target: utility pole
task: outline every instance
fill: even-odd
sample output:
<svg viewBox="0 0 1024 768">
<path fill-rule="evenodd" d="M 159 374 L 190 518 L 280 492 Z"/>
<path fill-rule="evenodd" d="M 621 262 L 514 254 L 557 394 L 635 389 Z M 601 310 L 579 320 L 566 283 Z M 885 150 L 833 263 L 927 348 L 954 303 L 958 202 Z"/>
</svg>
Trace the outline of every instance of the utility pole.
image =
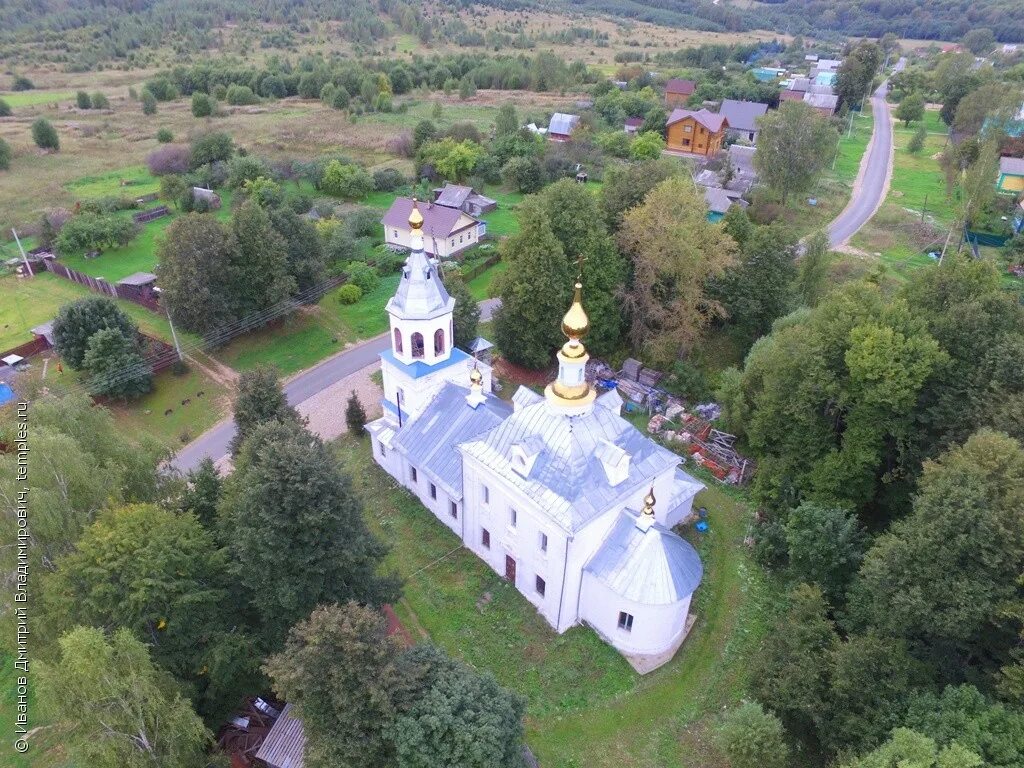
<svg viewBox="0 0 1024 768">
<path fill-rule="evenodd" d="M 12 227 L 11 231 L 15 239 L 25 265 L 26 270 L 28 277 L 34 277 L 34 273 L 28 260 L 24 249 L 17 234 L 16 230 Z"/>
<path fill-rule="evenodd" d="M 178 356 L 179 362 L 183 362 L 183 356 L 173 322 L 169 312 L 169 308 L 165 304 L 165 311 L 169 324 L 174 346 Z"/>
</svg>

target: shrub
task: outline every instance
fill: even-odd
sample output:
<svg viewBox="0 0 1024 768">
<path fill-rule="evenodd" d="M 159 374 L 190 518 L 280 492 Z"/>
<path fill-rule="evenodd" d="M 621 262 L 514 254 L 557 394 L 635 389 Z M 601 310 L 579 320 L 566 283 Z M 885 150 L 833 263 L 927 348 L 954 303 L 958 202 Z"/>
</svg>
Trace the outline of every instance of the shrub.
<svg viewBox="0 0 1024 768">
<path fill-rule="evenodd" d="M 6 117 L 11 115 L 12 113 L 11 107 L 9 105 L 4 99 L 0 98 L 0 117 Z"/>
<path fill-rule="evenodd" d="M 78 109 L 84 110 L 88 110 L 92 108 L 92 102 L 88 93 L 84 91 L 78 91 L 76 95 L 76 105 Z"/>
<path fill-rule="evenodd" d="M 188 146 L 177 144 L 166 144 L 153 150 L 147 157 L 147 166 L 151 174 L 158 176 L 168 174 L 181 174 L 187 172 L 190 168 L 191 151 Z"/>
<path fill-rule="evenodd" d="M 707 379 L 702 371 L 691 363 L 678 360 L 664 383 L 665 388 L 670 392 L 690 401 L 702 401 L 708 396 L 709 390 Z"/>
<path fill-rule="evenodd" d="M 7 142 L 0 138 L 0 170 L 8 170 L 10 165 L 10 161 L 12 153 L 10 146 Z"/>
<path fill-rule="evenodd" d="M 350 397 L 347 402 L 345 418 L 348 431 L 352 434 L 358 436 L 364 435 L 366 431 L 365 426 L 367 419 L 366 413 L 354 389 L 352 390 Z"/>
<path fill-rule="evenodd" d="M 356 241 L 351 235 L 346 227 L 334 226 L 330 231 L 325 247 L 325 253 L 329 264 L 339 264 L 347 262 L 355 258 L 357 247 Z M 317 231 L 326 232 L 328 223 L 334 223 L 333 220 L 321 221 L 320 224 L 325 226 L 319 226 Z"/>
<path fill-rule="evenodd" d="M 147 81 L 144 86 L 144 91 L 149 91 L 158 101 L 170 101 L 178 98 L 179 94 L 178 90 L 174 84 L 166 77 L 161 76 Z"/>
<path fill-rule="evenodd" d="M 357 303 L 362 297 L 363 293 L 361 289 L 356 285 L 350 283 L 342 286 L 338 291 L 338 301 L 343 304 L 348 305 Z"/>
<path fill-rule="evenodd" d="M 207 93 L 197 92 L 192 95 L 191 108 L 193 116 L 197 118 L 208 117 L 212 115 L 214 111 L 214 102 Z"/>
<path fill-rule="evenodd" d="M 365 237 L 372 237 L 379 234 L 380 230 L 380 212 L 374 209 L 365 207 L 360 207 L 349 213 L 345 218 L 346 227 L 351 235 L 356 238 Z"/>
<path fill-rule="evenodd" d="M 322 189 L 329 194 L 349 200 L 359 199 L 367 194 L 373 187 L 373 180 L 366 171 L 357 165 L 341 163 L 337 160 L 332 160 L 325 167 L 321 184 Z"/>
<path fill-rule="evenodd" d="M 349 284 L 358 286 L 362 294 L 366 294 L 371 292 L 377 288 L 380 282 L 379 276 L 375 268 L 363 262 L 357 261 L 352 261 L 345 268 L 349 278 Z"/>
<path fill-rule="evenodd" d="M 403 174 L 398 170 L 394 168 L 382 168 L 373 172 L 373 181 L 374 189 L 378 191 L 393 191 L 404 184 L 406 180 Z"/>
<path fill-rule="evenodd" d="M 250 87 L 236 84 L 233 84 L 227 88 L 226 97 L 227 102 L 232 105 L 250 105 L 258 103 L 259 99 Z"/>
<path fill-rule="evenodd" d="M 31 131 L 34 142 L 40 149 L 46 149 L 59 150 L 60 143 L 58 135 L 52 124 L 44 118 L 40 117 L 32 123 Z"/>
<path fill-rule="evenodd" d="M 350 93 L 343 87 L 337 87 L 331 95 L 330 103 L 333 108 L 341 110 L 348 108 L 350 104 Z"/>
<path fill-rule="evenodd" d="M 737 708 L 731 710 L 725 715 L 716 735 L 719 745 L 729 758 L 730 765 L 734 768 L 785 768 L 789 763 L 789 747 L 785 740 L 782 723 L 773 713 L 766 712 L 758 702 L 745 702 Z"/>
<path fill-rule="evenodd" d="M 142 97 L 141 101 L 143 114 L 152 116 L 157 113 L 157 100 L 154 94 L 149 89 L 144 89 L 142 93 Z"/>
<path fill-rule="evenodd" d="M 166 144 L 172 142 L 174 137 L 170 129 L 164 127 L 159 129 L 156 133 L 156 139 L 159 143 Z"/>
<path fill-rule="evenodd" d="M 388 248 L 381 248 L 375 260 L 379 272 L 385 274 L 393 273 L 400 269 L 405 263 L 407 256 L 405 253 L 392 250 Z"/>
<path fill-rule="evenodd" d="M 13 91 L 23 91 L 35 89 L 34 83 L 27 77 L 21 75 L 17 75 L 13 77 L 12 88 Z"/>
<path fill-rule="evenodd" d="M 922 123 L 915 132 L 908 143 L 907 147 L 907 151 L 914 155 L 923 149 L 925 141 L 927 137 L 927 127 Z"/>
<path fill-rule="evenodd" d="M 271 179 L 273 174 L 264 160 L 254 156 L 235 156 L 228 163 L 228 186 L 234 189 L 241 187 L 247 182 L 261 177 Z"/>
<path fill-rule="evenodd" d="M 109 109 L 110 105 L 107 96 L 101 92 L 94 92 L 91 97 L 92 109 Z"/>
</svg>

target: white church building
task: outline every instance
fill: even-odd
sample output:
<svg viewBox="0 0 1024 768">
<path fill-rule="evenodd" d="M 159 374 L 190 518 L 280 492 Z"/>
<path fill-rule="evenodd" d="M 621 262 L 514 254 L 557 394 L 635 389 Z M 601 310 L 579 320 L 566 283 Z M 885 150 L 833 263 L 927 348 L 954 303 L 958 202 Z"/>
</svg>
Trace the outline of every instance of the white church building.
<svg viewBox="0 0 1024 768">
<path fill-rule="evenodd" d="M 375 460 L 413 494 L 473 552 L 516 587 L 559 634 L 580 623 L 588 625 L 644 673 L 670 660 L 691 627 L 690 602 L 702 578 L 702 564 L 695 549 L 671 529 L 691 516 L 692 501 L 703 485 L 680 469 L 681 458 L 648 438 L 619 415 L 623 402 L 615 389 L 599 396 L 583 376 L 589 356 L 581 340 L 590 328 L 577 282 L 574 301 L 561 323 L 568 340 L 558 353 L 559 373 L 542 395 L 521 386 L 509 404 L 491 393 L 491 369 L 453 346 L 453 299 L 449 296 L 423 246 L 421 214 L 415 205 L 410 212 L 411 249 L 395 296 L 388 303 L 392 347 L 381 354 L 384 416 L 368 425 Z"/>
</svg>

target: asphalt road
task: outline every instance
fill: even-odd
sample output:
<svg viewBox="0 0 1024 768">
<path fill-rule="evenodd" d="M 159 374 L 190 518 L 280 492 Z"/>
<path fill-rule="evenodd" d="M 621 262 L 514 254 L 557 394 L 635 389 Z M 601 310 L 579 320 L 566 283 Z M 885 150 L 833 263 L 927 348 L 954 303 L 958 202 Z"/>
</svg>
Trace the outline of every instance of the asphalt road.
<svg viewBox="0 0 1024 768">
<path fill-rule="evenodd" d="M 384 334 L 339 353 L 291 379 L 283 388 L 290 403 L 295 406 L 342 379 L 374 363 L 389 344 L 388 335 Z M 196 468 L 204 458 L 209 457 L 216 461 L 229 454 L 229 445 L 236 431 L 233 419 L 227 418 L 181 449 L 172 461 L 171 466 L 183 472 Z M 490 299 L 480 303 L 482 321 L 489 320 L 500 302 L 496 299 Z"/>
<path fill-rule="evenodd" d="M 871 96 L 874 119 L 873 134 L 862 162 L 851 200 L 843 211 L 829 226 L 830 245 L 834 247 L 845 244 L 864 224 L 871 219 L 881 204 L 887 191 L 889 170 L 893 151 L 893 134 L 891 113 L 885 99 L 888 89 L 888 80 L 885 80 Z M 896 73 L 906 66 L 906 60 L 902 57 L 893 68 Z"/>
</svg>

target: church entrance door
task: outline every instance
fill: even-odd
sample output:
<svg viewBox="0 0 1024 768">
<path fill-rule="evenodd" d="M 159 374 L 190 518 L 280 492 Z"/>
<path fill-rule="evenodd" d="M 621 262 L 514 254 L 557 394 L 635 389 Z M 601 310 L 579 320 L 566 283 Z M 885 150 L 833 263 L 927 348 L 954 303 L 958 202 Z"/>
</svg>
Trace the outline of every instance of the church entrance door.
<svg viewBox="0 0 1024 768">
<path fill-rule="evenodd" d="M 514 584 L 516 580 L 516 560 L 511 556 L 506 555 L 505 572 L 505 578 Z"/>
</svg>

